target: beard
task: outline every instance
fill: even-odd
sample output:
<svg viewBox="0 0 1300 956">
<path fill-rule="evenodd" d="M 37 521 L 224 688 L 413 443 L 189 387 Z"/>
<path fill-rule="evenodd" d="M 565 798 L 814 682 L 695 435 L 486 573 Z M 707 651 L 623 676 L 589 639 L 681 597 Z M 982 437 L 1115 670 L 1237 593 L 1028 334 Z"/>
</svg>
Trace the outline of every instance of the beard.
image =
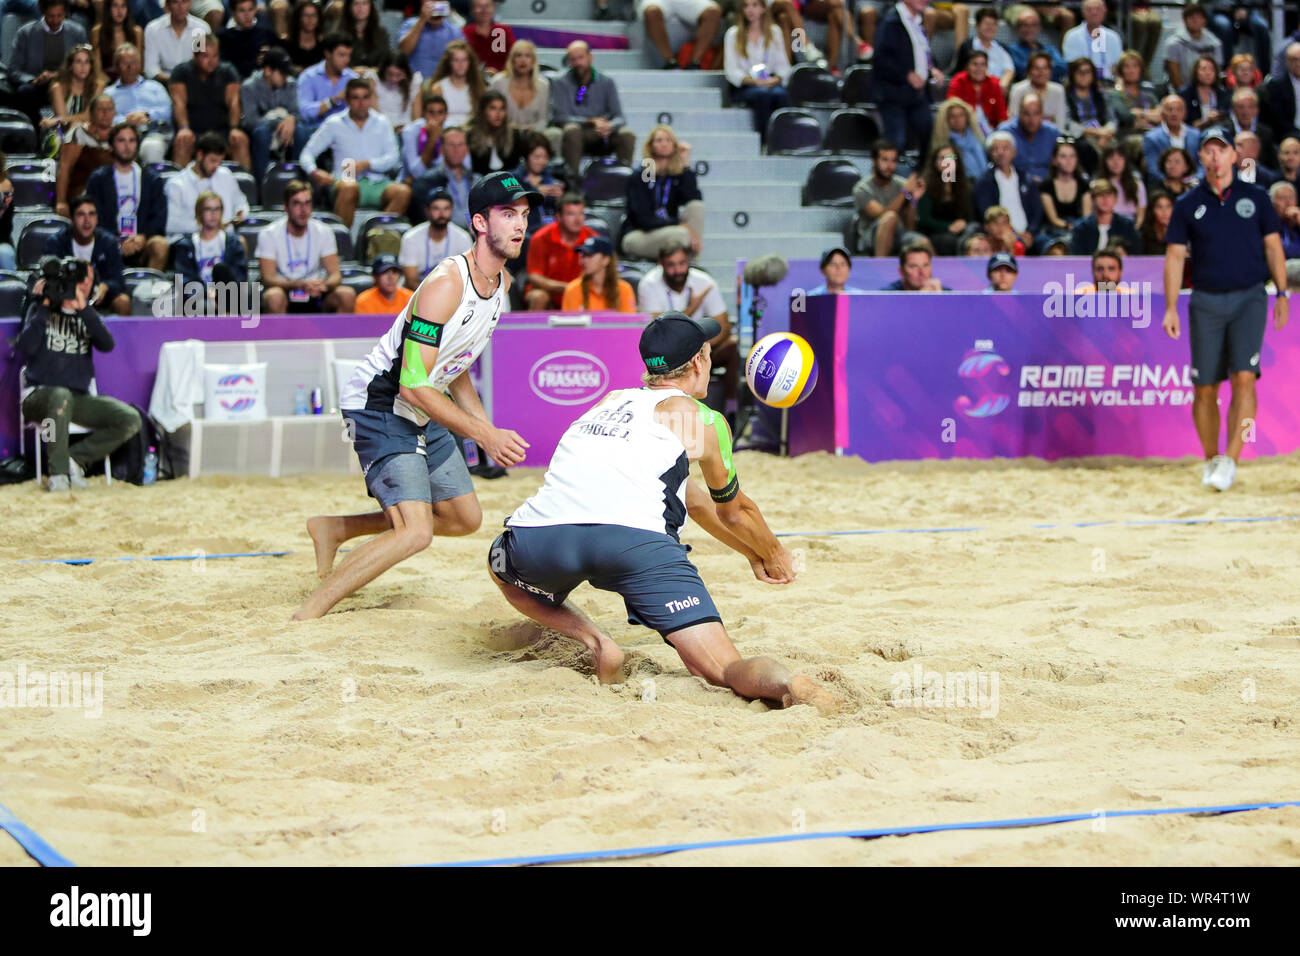
<svg viewBox="0 0 1300 956">
<path fill-rule="evenodd" d="M 519 249 L 514 247 L 514 242 L 505 236 L 488 231 L 486 237 L 489 249 L 495 255 L 504 260 L 511 259 L 518 255 Z"/>
</svg>

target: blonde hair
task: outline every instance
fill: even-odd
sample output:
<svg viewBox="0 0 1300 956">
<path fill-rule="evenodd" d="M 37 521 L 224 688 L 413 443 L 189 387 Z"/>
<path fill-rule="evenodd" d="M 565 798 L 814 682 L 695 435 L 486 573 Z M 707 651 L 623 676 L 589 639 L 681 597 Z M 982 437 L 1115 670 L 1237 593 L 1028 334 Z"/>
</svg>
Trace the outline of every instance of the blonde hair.
<svg viewBox="0 0 1300 956">
<path fill-rule="evenodd" d="M 736 50 L 742 57 L 749 58 L 747 41 L 749 26 L 744 15 L 745 0 L 740 0 L 734 15 L 737 32 L 735 43 Z M 769 6 L 764 3 L 764 7 L 760 22 L 760 28 L 762 35 L 769 38 L 769 42 L 774 42 L 779 45 L 783 42 Z M 762 4 L 764 0 L 757 0 Z"/>
<path fill-rule="evenodd" d="M 201 225 L 201 215 L 204 204 L 211 199 L 215 199 L 218 203 L 222 205 L 222 213 L 224 216 L 224 203 L 220 195 L 212 190 L 206 190 L 199 193 L 196 199 L 194 208 L 196 221 Z"/>
<path fill-rule="evenodd" d="M 526 39 L 519 39 L 513 44 L 508 52 L 506 62 L 509 68 L 507 72 L 510 81 L 514 80 L 515 76 L 513 63 L 515 54 L 522 51 L 531 52 L 533 64 L 529 79 L 530 87 L 536 92 L 540 75 L 540 66 L 538 58 L 536 45 L 531 41 Z"/>
<path fill-rule="evenodd" d="M 948 120 L 948 111 L 953 107 L 960 107 L 965 111 L 967 118 L 967 127 L 976 137 L 982 147 L 984 143 L 983 134 L 975 120 L 975 110 L 969 103 L 959 97 L 950 97 L 942 102 L 938 108 L 928 152 L 932 154 L 938 148 L 952 146 L 950 135 L 951 131 Z"/>
<path fill-rule="evenodd" d="M 422 87 L 422 93 L 434 91 L 441 81 L 451 75 L 451 64 L 454 53 L 463 52 L 467 54 L 469 61 L 466 78 L 468 84 L 471 115 L 477 107 L 478 100 L 486 90 L 486 86 L 480 61 L 472 47 L 464 40 L 455 40 L 448 43 L 432 77 Z"/>
<path fill-rule="evenodd" d="M 651 145 L 656 134 L 661 131 L 665 132 L 672 139 L 674 146 L 674 151 L 668 160 L 667 172 L 669 176 L 680 176 L 685 168 L 681 152 L 680 144 L 675 133 L 668 124 L 659 124 L 652 128 L 647 134 L 644 141 L 642 151 L 644 158 L 653 160 Z"/>
<path fill-rule="evenodd" d="M 641 377 L 644 384 L 648 386 L 653 386 L 662 384 L 682 378 L 690 373 L 692 362 L 703 353 L 704 346 L 701 346 L 700 351 L 685 363 L 677 368 L 663 372 L 657 373 L 643 372 Z"/>
<path fill-rule="evenodd" d="M 1123 52 L 1117 60 L 1115 66 L 1115 88 L 1122 91 L 1124 87 L 1123 68 L 1130 61 L 1138 63 L 1138 84 L 1142 82 L 1146 67 L 1144 59 L 1138 51 L 1130 49 Z"/>
</svg>

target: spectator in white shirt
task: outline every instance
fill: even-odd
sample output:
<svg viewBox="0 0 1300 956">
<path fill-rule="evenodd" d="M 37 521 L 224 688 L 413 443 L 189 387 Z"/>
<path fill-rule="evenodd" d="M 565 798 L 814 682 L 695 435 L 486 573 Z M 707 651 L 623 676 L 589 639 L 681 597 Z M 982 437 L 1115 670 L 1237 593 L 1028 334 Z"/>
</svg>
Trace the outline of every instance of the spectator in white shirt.
<svg viewBox="0 0 1300 956">
<path fill-rule="evenodd" d="M 191 0 L 166 0 L 165 6 L 167 13 L 147 24 L 144 32 L 144 75 L 158 80 L 166 86 L 170 83 L 170 71 L 180 63 L 191 60 L 195 51 L 194 33 L 212 33 L 209 25 L 204 20 L 190 14 Z"/>
<path fill-rule="evenodd" d="M 1115 68 L 1119 58 L 1124 51 L 1123 41 L 1116 31 L 1103 25 L 1107 10 L 1104 0 L 1085 0 L 1082 7 L 1084 22 L 1066 32 L 1062 44 L 1064 57 L 1067 63 L 1079 58 L 1090 58 L 1097 70 L 1098 75 L 1108 80 L 1115 79 Z"/>
<path fill-rule="evenodd" d="M 788 94 L 783 84 L 792 71 L 780 31 L 762 0 L 743 0 L 734 25 L 727 30 L 723 41 L 725 73 L 733 91 L 733 100 L 750 108 L 761 140 L 765 141 L 768 119 L 774 111 L 789 104 Z"/>
<path fill-rule="evenodd" d="M 336 214 L 350 227 L 358 206 L 378 207 L 387 212 L 405 214 L 411 198 L 411 187 L 392 178 L 400 169 L 400 156 L 397 138 L 390 121 L 371 107 L 372 94 L 369 80 L 356 78 L 348 81 L 344 93 L 348 110 L 327 118 L 311 137 L 301 154 L 300 163 L 316 185 L 331 187 Z M 334 174 L 316 167 L 316 158 L 328 148 L 333 152 Z"/>
<path fill-rule="evenodd" d="M 975 15 L 975 35 L 969 38 L 959 47 L 954 73 L 966 69 L 968 59 L 972 52 L 978 49 L 986 53 L 988 62 L 988 75 L 999 79 L 1004 96 L 1009 90 L 1014 78 L 1015 64 L 1008 50 L 995 39 L 999 24 L 999 16 L 997 10 L 991 6 L 978 8 Z"/>
<path fill-rule="evenodd" d="M 218 133 L 205 133 L 197 139 L 195 160 L 182 171 L 166 180 L 166 190 L 168 199 L 167 234 L 172 237 L 195 232 L 198 227 L 194 212 L 197 195 L 206 190 L 211 190 L 222 198 L 224 209 L 231 212 L 230 223 L 240 223 L 247 217 L 250 207 L 247 199 L 230 169 L 222 165 L 226 155 L 226 142 Z"/>
<path fill-rule="evenodd" d="M 651 315 L 674 309 L 692 317 L 708 317 L 718 322 L 721 331 L 711 342 L 712 365 L 725 368 L 726 399 L 735 399 L 739 367 L 737 338 L 732 335 L 725 304 L 714 280 L 704 271 L 690 267 L 690 249 L 675 241 L 662 247 L 659 256 L 659 265 L 647 272 L 638 285 L 637 295 L 638 311 Z"/>
<path fill-rule="evenodd" d="M 466 252 L 472 248 L 473 242 L 468 232 L 452 222 L 453 204 L 451 195 L 445 190 L 437 189 L 430 195 L 426 210 L 429 221 L 413 227 L 402 235 L 399 254 L 399 264 L 402 268 L 407 288 L 415 289 L 427 274 L 446 258 Z"/>
<path fill-rule="evenodd" d="M 259 233 L 256 251 L 263 290 L 262 310 L 270 314 L 337 312 L 351 312 L 355 304 L 355 290 L 343 285 L 336 240 L 331 226 L 312 218 L 312 186 L 304 180 L 293 180 L 285 187 L 286 216 Z"/>
</svg>

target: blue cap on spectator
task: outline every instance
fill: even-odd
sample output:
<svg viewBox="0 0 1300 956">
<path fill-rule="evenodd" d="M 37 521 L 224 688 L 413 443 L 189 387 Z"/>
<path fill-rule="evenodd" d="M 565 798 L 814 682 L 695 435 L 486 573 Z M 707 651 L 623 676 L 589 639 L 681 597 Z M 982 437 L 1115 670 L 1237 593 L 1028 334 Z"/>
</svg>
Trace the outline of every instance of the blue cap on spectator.
<svg viewBox="0 0 1300 956">
<path fill-rule="evenodd" d="M 991 275 L 994 269 L 1000 267 L 1007 267 L 1018 274 L 1018 265 L 1014 256 L 1010 253 L 1004 251 L 993 254 L 988 261 L 986 269 L 986 275 Z"/>
<path fill-rule="evenodd" d="M 1205 145 L 1212 140 L 1217 140 L 1227 147 L 1234 148 L 1234 139 L 1225 129 L 1218 127 L 1214 127 L 1203 131 L 1201 138 L 1201 145 Z"/>
<path fill-rule="evenodd" d="M 601 253 L 608 255 L 613 255 L 613 248 L 609 239 L 599 235 L 595 235 L 590 237 L 579 246 L 576 250 L 580 256 Z"/>
<path fill-rule="evenodd" d="M 401 267 L 396 256 L 389 254 L 381 254 L 374 259 L 372 263 L 372 275 L 376 280 L 384 271 L 394 270 L 401 271 Z"/>
</svg>

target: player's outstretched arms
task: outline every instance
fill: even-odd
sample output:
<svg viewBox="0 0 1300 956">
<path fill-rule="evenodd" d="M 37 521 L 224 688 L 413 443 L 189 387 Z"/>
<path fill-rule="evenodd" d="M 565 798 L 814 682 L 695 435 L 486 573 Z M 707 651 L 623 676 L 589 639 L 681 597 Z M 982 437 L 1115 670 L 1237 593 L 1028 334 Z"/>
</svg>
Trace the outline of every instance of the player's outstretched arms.
<svg viewBox="0 0 1300 956">
<path fill-rule="evenodd" d="M 716 507 L 708 492 L 694 480 L 687 479 L 687 505 L 689 517 L 714 538 L 744 556 L 749 562 L 757 580 L 774 585 L 789 583 L 791 579 L 773 576 L 764 565 L 763 558 L 730 531 L 717 515 Z"/>
</svg>

